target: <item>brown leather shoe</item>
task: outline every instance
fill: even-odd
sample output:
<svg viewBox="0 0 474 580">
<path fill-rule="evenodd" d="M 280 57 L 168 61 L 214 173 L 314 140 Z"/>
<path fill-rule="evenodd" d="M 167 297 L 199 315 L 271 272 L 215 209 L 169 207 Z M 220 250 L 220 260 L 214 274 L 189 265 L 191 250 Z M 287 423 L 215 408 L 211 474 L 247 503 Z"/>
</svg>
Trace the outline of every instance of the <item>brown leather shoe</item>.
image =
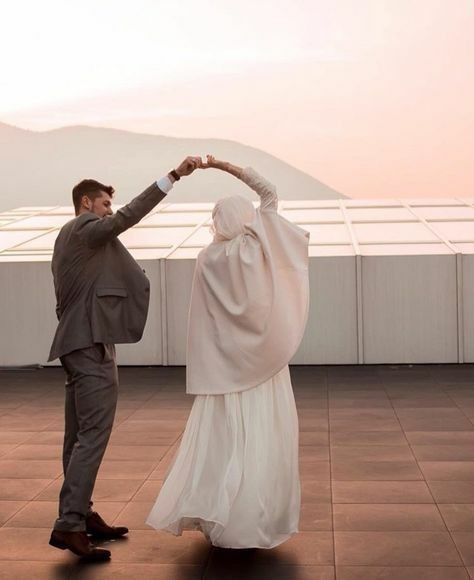
<svg viewBox="0 0 474 580">
<path fill-rule="evenodd" d="M 70 532 L 55 530 L 53 530 L 49 543 L 50 545 L 63 550 L 68 549 L 79 557 L 96 561 L 102 561 L 110 559 L 111 555 L 110 551 L 93 547 L 88 539 L 86 532 L 76 531 Z"/>
<path fill-rule="evenodd" d="M 128 528 L 122 526 L 118 527 L 110 526 L 105 522 L 97 512 L 92 512 L 86 519 L 86 529 L 87 533 L 92 535 L 93 537 L 103 539 L 115 539 L 121 537 L 129 532 Z"/>
</svg>

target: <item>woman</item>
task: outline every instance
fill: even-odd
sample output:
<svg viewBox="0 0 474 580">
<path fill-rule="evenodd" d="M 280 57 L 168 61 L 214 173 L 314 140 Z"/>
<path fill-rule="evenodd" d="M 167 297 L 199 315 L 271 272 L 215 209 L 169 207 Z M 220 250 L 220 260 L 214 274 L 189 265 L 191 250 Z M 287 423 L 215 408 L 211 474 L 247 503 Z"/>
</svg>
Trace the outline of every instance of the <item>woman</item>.
<svg viewBox="0 0 474 580">
<path fill-rule="evenodd" d="M 194 276 L 188 326 L 187 362 L 187 393 L 196 395 L 179 449 L 156 502 L 147 519 L 149 526 L 179 535 L 185 530 L 201 530 L 214 546 L 229 548 L 271 548 L 283 542 L 298 531 L 300 492 L 298 465 L 298 422 L 288 365 L 300 343 L 306 322 L 308 306 L 308 233 L 277 214 L 278 201 L 274 186 L 250 168 L 243 169 L 209 156 L 203 167 L 223 170 L 242 180 L 260 196 L 260 208 L 256 210 L 251 202 L 242 196 L 231 196 L 217 202 L 212 213 L 214 240 L 198 256 Z"/>
</svg>

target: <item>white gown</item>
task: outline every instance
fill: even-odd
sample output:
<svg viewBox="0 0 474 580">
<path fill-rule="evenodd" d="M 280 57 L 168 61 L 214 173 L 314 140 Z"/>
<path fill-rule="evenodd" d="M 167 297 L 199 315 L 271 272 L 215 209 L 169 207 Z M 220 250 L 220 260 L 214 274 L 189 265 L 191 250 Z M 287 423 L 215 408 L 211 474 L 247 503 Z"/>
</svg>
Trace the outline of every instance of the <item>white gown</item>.
<svg viewBox="0 0 474 580">
<path fill-rule="evenodd" d="M 298 421 L 288 365 L 281 371 L 259 386 L 240 392 L 215 395 L 196 395 L 181 443 L 156 502 L 147 519 L 147 525 L 179 535 L 185 530 L 201 530 L 214 546 L 229 548 L 273 548 L 298 531 L 300 504 L 300 487 L 298 465 Z"/>
</svg>

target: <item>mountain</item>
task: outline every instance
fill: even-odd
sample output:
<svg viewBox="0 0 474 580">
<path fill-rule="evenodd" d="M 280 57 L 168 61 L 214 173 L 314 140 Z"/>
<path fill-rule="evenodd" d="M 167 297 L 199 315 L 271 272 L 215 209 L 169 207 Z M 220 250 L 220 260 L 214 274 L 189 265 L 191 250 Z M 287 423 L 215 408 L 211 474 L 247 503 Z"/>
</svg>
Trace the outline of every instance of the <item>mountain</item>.
<svg viewBox="0 0 474 580">
<path fill-rule="evenodd" d="M 72 187 L 83 178 L 93 178 L 115 187 L 117 203 L 124 203 L 175 166 L 187 155 L 204 155 L 208 153 L 242 166 L 250 165 L 275 184 L 280 198 L 289 200 L 346 198 L 346 197 L 318 180 L 265 152 L 233 141 L 216 139 L 187 139 L 134 133 L 120 130 L 78 126 L 40 132 L 24 130 L 0 122 L 0 174 L 2 178 L 0 189 L 0 211 L 22 206 L 70 205 Z M 215 170 L 198 171 L 189 179 L 184 179 L 167 197 L 170 202 L 195 202 L 214 201 L 224 196 L 239 193 L 255 200 L 255 196 L 245 185 L 228 175 Z"/>
</svg>

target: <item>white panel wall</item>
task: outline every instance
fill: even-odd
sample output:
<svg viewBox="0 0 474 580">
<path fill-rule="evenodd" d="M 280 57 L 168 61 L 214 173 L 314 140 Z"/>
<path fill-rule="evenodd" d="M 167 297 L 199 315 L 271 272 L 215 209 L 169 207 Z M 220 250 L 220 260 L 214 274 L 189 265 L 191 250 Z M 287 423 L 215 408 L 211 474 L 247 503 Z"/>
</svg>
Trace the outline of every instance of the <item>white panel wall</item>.
<svg viewBox="0 0 474 580">
<path fill-rule="evenodd" d="M 458 361 L 457 336 L 456 255 L 423 255 L 419 256 L 362 256 L 362 335 L 365 363 L 441 363 Z M 357 364 L 357 316 L 356 261 L 354 256 L 311 257 L 310 264 L 311 303 L 308 323 L 302 343 L 292 362 L 296 364 Z M 0 366 L 45 364 L 56 325 L 54 294 L 49 262 L 0 262 Z M 141 262 L 151 281 L 150 309 L 143 340 L 135 345 L 121 345 L 117 346 L 119 363 L 135 365 L 185 364 L 186 330 L 194 260 L 172 259 L 161 262 L 157 260 Z M 474 255 L 463 255 L 462 289 L 464 322 L 464 362 L 474 362 Z M 163 286 L 167 295 L 161 295 Z"/>
<path fill-rule="evenodd" d="M 458 361 L 457 340 L 456 259 L 454 255 L 426 256 L 383 256 L 362 258 L 362 284 L 364 363 L 449 363 Z"/>
<path fill-rule="evenodd" d="M 474 363 L 474 254 L 462 255 L 462 263 L 463 289 L 462 293 L 463 301 L 463 309 L 464 315 L 463 320 L 464 352 L 464 362 Z"/>
<path fill-rule="evenodd" d="M 291 363 L 296 364 L 357 364 L 357 322 L 356 287 L 356 260 L 354 256 L 345 257 L 326 257 L 310 258 L 309 268 L 310 286 L 310 306 L 307 327 L 301 344 Z"/>
<path fill-rule="evenodd" d="M 50 262 L 11 262 L 13 263 L 0 263 L 0 366 L 11 366 L 37 364 L 46 362 L 57 322 L 55 311 L 55 301 Z"/>
<path fill-rule="evenodd" d="M 167 352 L 169 365 L 184 365 L 186 361 L 186 346 L 187 322 L 195 260 L 187 259 L 171 259 L 166 261 L 167 317 Z"/>
<path fill-rule="evenodd" d="M 0 264 L 1 281 L 0 290 L 0 366 L 18 366 L 36 364 L 46 364 L 50 347 L 57 323 L 55 312 L 55 301 L 50 262 L 14 262 Z M 150 310 L 143 338 L 140 343 L 132 345 L 117 345 L 117 351 L 119 364 L 134 364 L 139 365 L 162 364 L 161 311 L 161 302 L 159 262 L 139 262 L 146 271 L 151 283 Z M 58 365 L 60 361 L 56 360 L 51 364 Z"/>
</svg>

